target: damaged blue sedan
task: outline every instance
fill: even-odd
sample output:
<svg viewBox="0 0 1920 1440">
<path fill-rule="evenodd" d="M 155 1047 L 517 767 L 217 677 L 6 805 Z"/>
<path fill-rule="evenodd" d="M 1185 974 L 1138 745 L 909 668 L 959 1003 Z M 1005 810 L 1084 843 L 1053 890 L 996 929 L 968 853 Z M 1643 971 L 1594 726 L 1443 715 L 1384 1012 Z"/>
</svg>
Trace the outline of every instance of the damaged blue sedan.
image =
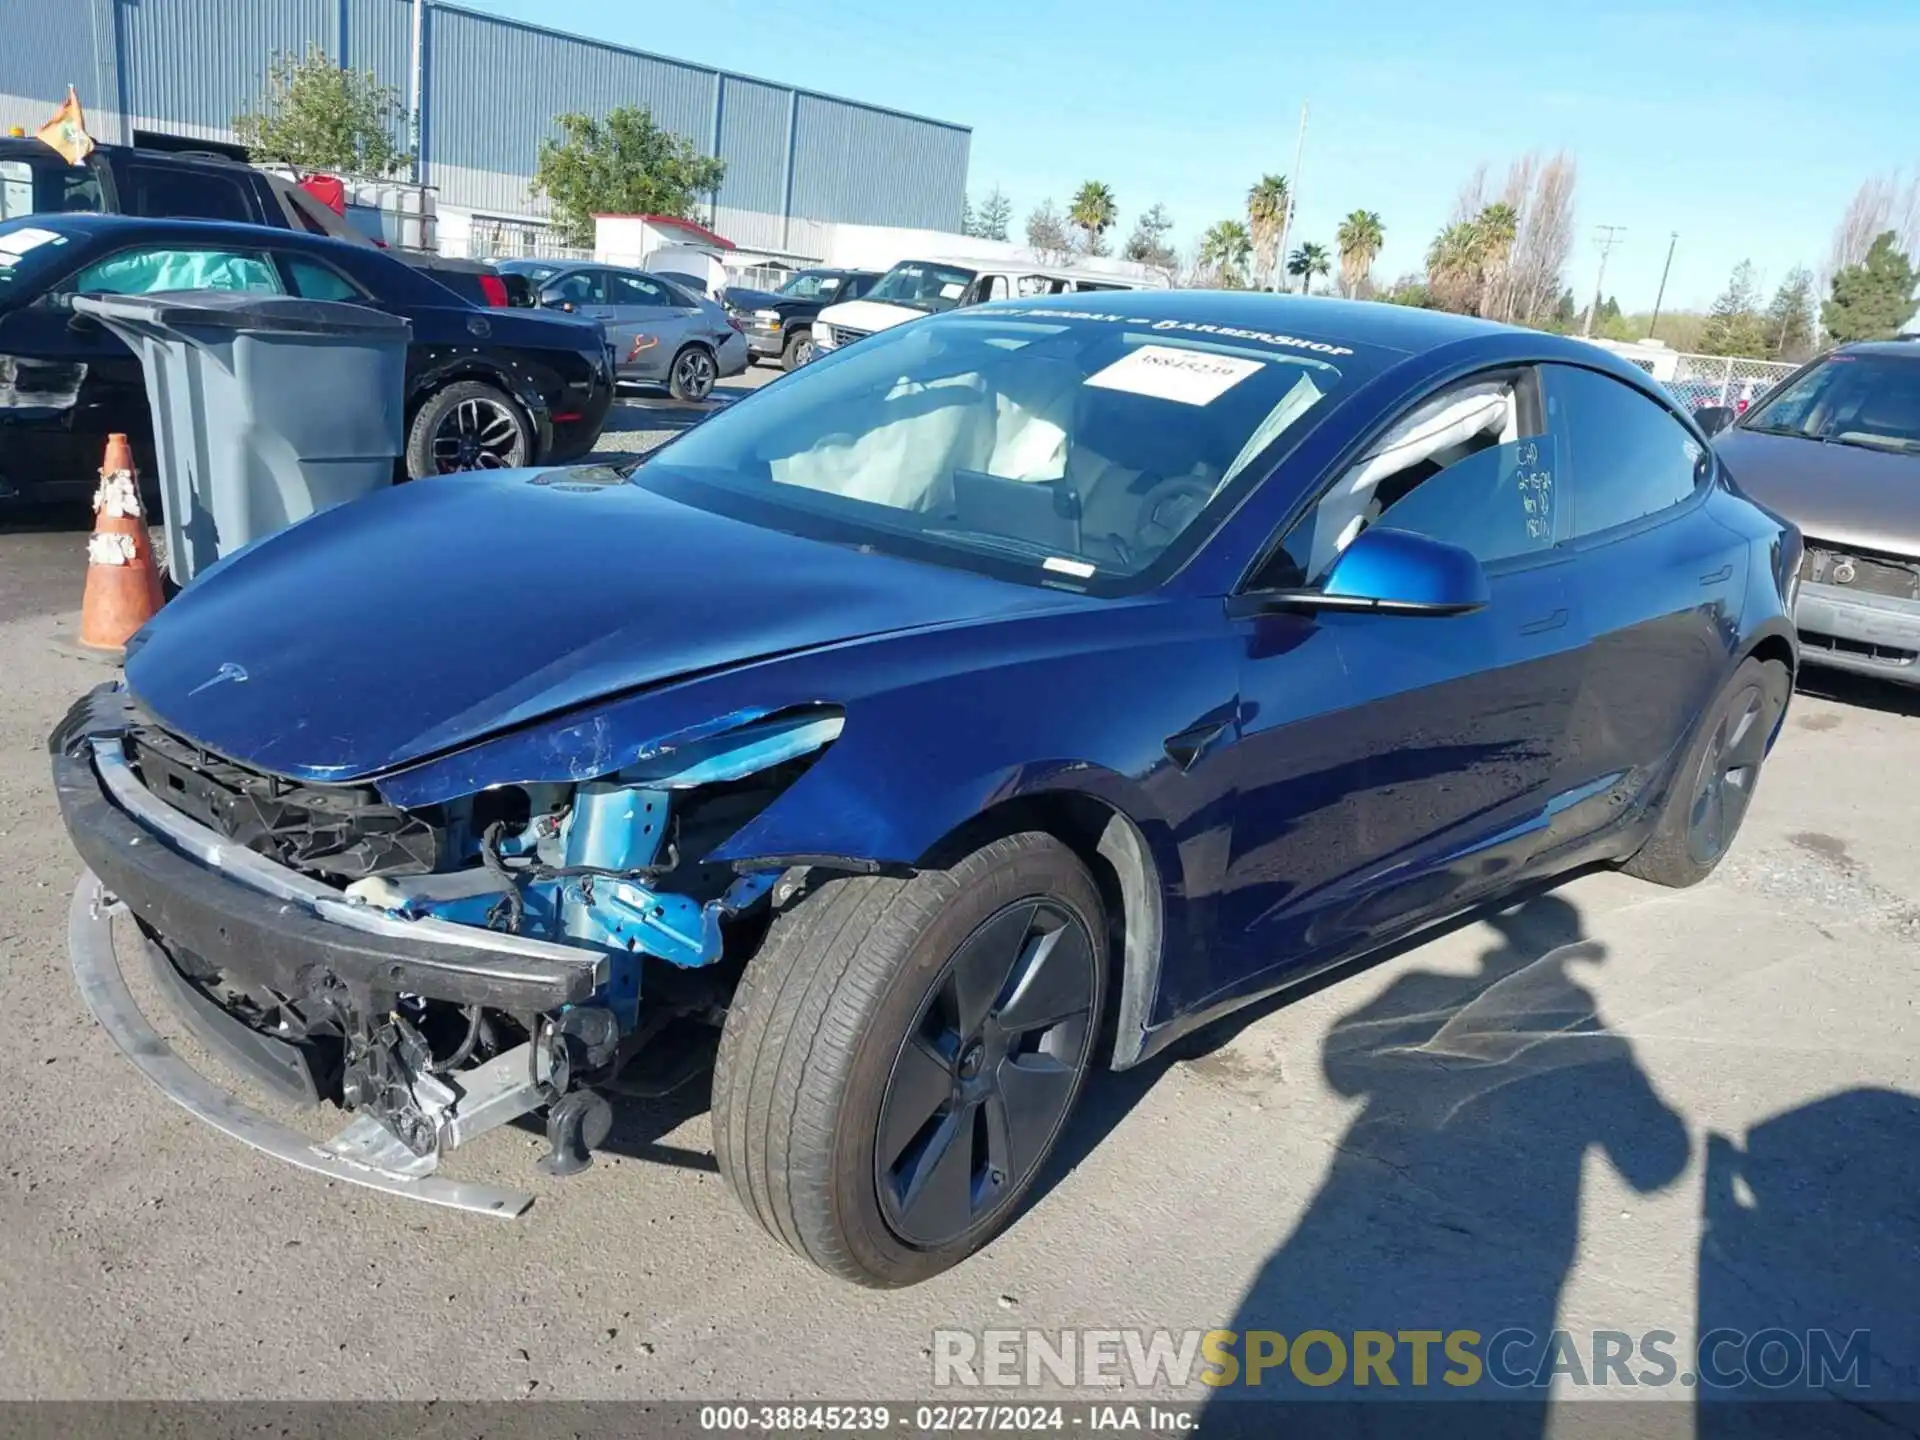
<svg viewBox="0 0 1920 1440">
<path fill-rule="evenodd" d="M 318 515 L 220 561 L 134 639 L 123 682 L 84 696 L 50 740 L 61 807 L 88 870 L 72 907 L 72 962 L 87 1002 L 138 1067 L 204 1121 L 286 1162 L 399 1195 L 505 1216 L 531 1199 L 442 1172 L 451 1150 L 506 1120 L 544 1118 L 549 1176 L 589 1164 L 617 1100 L 690 1033 L 709 1037 L 714 1145 L 723 1175 L 771 1235 L 835 1275 L 875 1287 L 914 1283 L 958 1262 L 1007 1225 L 1053 1152 L 1090 1072 L 1139 1064 L 1208 1020 L 1546 877 L 1599 861 L 1669 886 L 1704 878 L 1731 845 L 1792 694 L 1798 533 L 1740 492 L 1690 419 L 1638 370 L 1580 342 L 1395 307 L 1264 295 L 1164 292 L 1010 302 L 954 311 L 863 339 L 724 410 L 634 467 L 501 472 L 426 480 Z M 120 962 L 136 951 L 206 1048 L 279 1095 L 352 1112 L 324 1144 L 270 1120 L 188 1067 L 136 1008 Z"/>
</svg>

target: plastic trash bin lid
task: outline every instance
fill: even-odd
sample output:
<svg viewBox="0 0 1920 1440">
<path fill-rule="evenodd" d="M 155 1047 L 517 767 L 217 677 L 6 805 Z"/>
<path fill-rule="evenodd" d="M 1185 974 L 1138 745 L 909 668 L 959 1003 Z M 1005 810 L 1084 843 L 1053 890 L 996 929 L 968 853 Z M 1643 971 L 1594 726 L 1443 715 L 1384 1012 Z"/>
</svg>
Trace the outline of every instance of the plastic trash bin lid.
<svg viewBox="0 0 1920 1440">
<path fill-rule="evenodd" d="M 246 291 L 181 290 L 138 294 L 80 295 L 73 300 L 75 310 L 107 320 L 121 320 L 173 329 L 215 327 L 240 331 L 347 336 L 403 337 L 410 333 L 410 321 L 363 305 Z"/>
</svg>

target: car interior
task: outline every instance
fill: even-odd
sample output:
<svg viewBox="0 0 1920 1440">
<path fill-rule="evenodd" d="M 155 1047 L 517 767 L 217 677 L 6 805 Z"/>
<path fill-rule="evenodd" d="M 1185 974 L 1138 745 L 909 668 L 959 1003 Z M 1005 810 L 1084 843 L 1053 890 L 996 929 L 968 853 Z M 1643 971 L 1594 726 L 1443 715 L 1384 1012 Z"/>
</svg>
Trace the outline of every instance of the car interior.
<svg viewBox="0 0 1920 1440">
<path fill-rule="evenodd" d="M 767 460 L 771 480 L 923 514 L 931 523 L 1126 572 L 1148 564 L 1184 529 L 1222 486 L 1325 393 L 1310 362 L 1261 356 L 1280 375 L 1261 385 L 1234 385 L 1205 406 L 1089 384 L 1086 354 L 1027 355 L 1020 364 L 992 366 L 991 378 L 972 367 L 931 381 L 900 382 L 884 398 L 884 411 L 853 431 L 822 435 Z M 1105 348 L 1117 360 L 1138 338 L 1115 334 Z"/>
</svg>

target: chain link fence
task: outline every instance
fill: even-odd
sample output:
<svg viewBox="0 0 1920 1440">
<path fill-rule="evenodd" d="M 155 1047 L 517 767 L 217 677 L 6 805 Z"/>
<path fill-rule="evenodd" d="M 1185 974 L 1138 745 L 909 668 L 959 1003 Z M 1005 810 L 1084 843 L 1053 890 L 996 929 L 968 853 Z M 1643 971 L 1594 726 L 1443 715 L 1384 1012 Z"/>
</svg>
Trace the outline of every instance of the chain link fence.
<svg viewBox="0 0 1920 1440">
<path fill-rule="evenodd" d="M 472 221 L 468 250 L 472 256 L 502 259 L 539 258 L 561 260 L 592 260 L 592 249 L 564 245 L 551 227 L 535 223 L 475 215 Z"/>
<path fill-rule="evenodd" d="M 1775 384 L 1798 368 L 1796 364 L 1741 357 L 1678 353 L 1655 360 L 1638 356 L 1627 357 L 1660 381 L 1689 411 L 1703 406 L 1728 406 L 1742 413 L 1769 392 Z"/>
</svg>

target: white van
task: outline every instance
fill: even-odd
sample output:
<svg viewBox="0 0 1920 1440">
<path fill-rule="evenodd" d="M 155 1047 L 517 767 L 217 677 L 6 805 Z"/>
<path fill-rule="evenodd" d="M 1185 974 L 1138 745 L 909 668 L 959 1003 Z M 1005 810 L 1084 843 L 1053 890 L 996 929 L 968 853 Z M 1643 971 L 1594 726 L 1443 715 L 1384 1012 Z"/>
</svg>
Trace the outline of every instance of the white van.
<svg viewBox="0 0 1920 1440">
<path fill-rule="evenodd" d="M 1097 291 L 1118 291 L 1145 288 L 1144 283 L 1121 276 L 1075 267 L 1056 267 L 994 259 L 951 258 L 903 261 L 893 266 L 862 298 L 825 307 L 814 321 L 812 331 L 816 353 L 827 351 L 923 315 L 994 300 Z"/>
</svg>

